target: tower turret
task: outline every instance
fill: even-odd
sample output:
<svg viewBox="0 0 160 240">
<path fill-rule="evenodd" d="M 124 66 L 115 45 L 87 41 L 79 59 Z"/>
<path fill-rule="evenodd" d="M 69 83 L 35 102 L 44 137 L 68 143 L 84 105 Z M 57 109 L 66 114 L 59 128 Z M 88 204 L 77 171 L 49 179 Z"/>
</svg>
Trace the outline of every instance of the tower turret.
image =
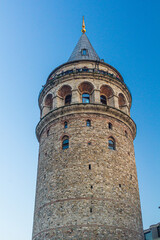
<svg viewBox="0 0 160 240">
<path fill-rule="evenodd" d="M 131 95 L 121 75 L 115 68 L 100 60 L 87 37 L 85 33 L 85 25 L 83 21 L 82 34 L 76 46 L 67 63 L 63 64 L 52 71 L 39 95 L 39 105 L 41 112 L 41 119 L 36 128 L 36 132 L 39 143 L 39 156 L 36 195 L 33 234 L 32 240 L 76 239 L 91 240 L 103 239 L 120 240 L 143 240 L 143 235 L 141 213 L 138 185 L 135 161 L 133 141 L 136 134 L 136 126 L 130 115 L 130 109 L 132 100 Z"/>
</svg>

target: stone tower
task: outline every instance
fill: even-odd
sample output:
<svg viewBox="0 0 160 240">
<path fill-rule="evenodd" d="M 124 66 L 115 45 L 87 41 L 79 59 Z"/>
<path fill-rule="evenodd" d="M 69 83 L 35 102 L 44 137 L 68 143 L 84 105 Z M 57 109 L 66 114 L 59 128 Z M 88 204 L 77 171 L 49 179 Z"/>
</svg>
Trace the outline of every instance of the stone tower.
<svg viewBox="0 0 160 240">
<path fill-rule="evenodd" d="M 53 70 L 49 76 L 45 85 L 41 91 L 39 97 L 39 105 L 41 113 L 41 119 L 36 128 L 36 132 L 39 143 L 39 157 L 34 218 L 33 233 L 32 240 L 90 240 L 143 240 L 141 212 L 133 142 L 136 134 L 136 126 L 130 115 L 131 100 L 131 95 L 120 73 L 113 67 L 101 60 L 93 48 L 85 33 L 85 26 L 83 20 L 82 30 L 82 34 L 72 54 L 67 62 Z"/>
</svg>

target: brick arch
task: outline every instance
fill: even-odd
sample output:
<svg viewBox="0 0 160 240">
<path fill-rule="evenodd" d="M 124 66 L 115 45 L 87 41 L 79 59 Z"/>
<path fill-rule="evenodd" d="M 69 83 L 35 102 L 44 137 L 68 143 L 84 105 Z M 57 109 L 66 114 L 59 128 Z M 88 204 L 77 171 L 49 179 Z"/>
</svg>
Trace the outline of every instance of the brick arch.
<svg viewBox="0 0 160 240">
<path fill-rule="evenodd" d="M 64 98 L 68 95 L 72 95 L 72 90 L 71 86 L 67 85 L 64 85 L 61 87 L 60 88 L 58 91 L 58 95 L 63 98 Z"/>
<path fill-rule="evenodd" d="M 91 94 L 93 92 L 94 88 L 93 84 L 89 82 L 85 81 L 86 82 L 82 82 L 78 87 L 78 88 L 81 93 L 87 93 Z"/>
<path fill-rule="evenodd" d="M 64 133 L 60 136 L 59 140 L 61 141 L 66 137 L 68 137 L 70 140 L 71 135 L 67 133 L 68 134 Z M 67 122 L 68 122 L 68 121 L 67 120 Z"/>
<path fill-rule="evenodd" d="M 108 138 L 108 140 L 113 140 L 115 142 L 117 141 L 115 139 L 111 134 Z"/>
<path fill-rule="evenodd" d="M 121 93 L 119 93 L 118 99 L 119 107 L 122 107 L 126 105 L 126 100 L 123 94 Z"/>
<path fill-rule="evenodd" d="M 47 94 L 47 96 L 45 98 L 45 102 L 44 100 L 45 106 L 46 106 L 51 108 L 53 103 L 53 95 L 51 93 Z"/>
<path fill-rule="evenodd" d="M 104 95 L 108 98 L 112 97 L 114 94 L 113 90 L 110 86 L 106 85 L 102 85 L 100 88 L 100 94 L 103 95 Z"/>
</svg>

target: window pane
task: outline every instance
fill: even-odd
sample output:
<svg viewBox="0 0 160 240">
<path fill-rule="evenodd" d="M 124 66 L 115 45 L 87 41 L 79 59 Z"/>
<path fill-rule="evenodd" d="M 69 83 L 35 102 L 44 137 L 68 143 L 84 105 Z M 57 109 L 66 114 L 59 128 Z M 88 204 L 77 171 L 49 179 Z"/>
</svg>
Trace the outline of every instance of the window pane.
<svg viewBox="0 0 160 240">
<path fill-rule="evenodd" d="M 90 95 L 86 93 L 82 94 L 82 103 L 90 103 Z"/>
<path fill-rule="evenodd" d="M 91 96 L 87 93 L 84 93 L 82 96 L 87 98 L 87 97 Z"/>
<path fill-rule="evenodd" d="M 108 148 L 114 150 L 115 150 L 115 142 L 112 140 L 108 140 Z"/>
<path fill-rule="evenodd" d="M 67 95 L 65 98 L 65 105 L 69 105 L 71 102 L 71 95 Z"/>
<path fill-rule="evenodd" d="M 82 49 L 82 55 L 86 55 L 87 53 L 86 49 Z"/>
<path fill-rule="evenodd" d="M 68 126 L 67 122 L 64 123 L 64 128 L 67 128 Z"/>
<path fill-rule="evenodd" d="M 107 104 L 106 97 L 103 95 L 100 96 L 101 102 L 101 103 L 106 105 Z"/>
<path fill-rule="evenodd" d="M 66 149 L 69 148 L 69 139 L 65 139 L 62 144 L 62 149 Z"/>
<path fill-rule="evenodd" d="M 91 121 L 89 120 L 86 121 L 86 126 L 91 126 Z"/>
</svg>

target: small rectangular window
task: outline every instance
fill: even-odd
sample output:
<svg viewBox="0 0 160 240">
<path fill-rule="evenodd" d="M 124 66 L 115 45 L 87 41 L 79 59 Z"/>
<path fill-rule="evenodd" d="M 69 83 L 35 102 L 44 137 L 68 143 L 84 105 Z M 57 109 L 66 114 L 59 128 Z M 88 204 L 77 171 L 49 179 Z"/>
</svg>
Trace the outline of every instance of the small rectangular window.
<svg viewBox="0 0 160 240">
<path fill-rule="evenodd" d="M 66 122 L 64 122 L 64 128 L 68 128 L 68 123 Z"/>
<path fill-rule="evenodd" d="M 91 164 L 89 164 L 89 170 L 91 170 Z"/>
<path fill-rule="evenodd" d="M 82 103 L 90 103 L 90 95 L 87 93 L 83 93 L 82 96 Z"/>
<path fill-rule="evenodd" d="M 86 121 L 86 126 L 90 127 L 91 125 L 91 121 L 89 120 Z"/>
<path fill-rule="evenodd" d="M 108 126 L 108 128 L 112 130 L 112 125 L 109 121 Z"/>
<path fill-rule="evenodd" d="M 83 56 L 87 55 L 87 50 L 86 49 L 82 49 L 82 54 Z"/>
</svg>

